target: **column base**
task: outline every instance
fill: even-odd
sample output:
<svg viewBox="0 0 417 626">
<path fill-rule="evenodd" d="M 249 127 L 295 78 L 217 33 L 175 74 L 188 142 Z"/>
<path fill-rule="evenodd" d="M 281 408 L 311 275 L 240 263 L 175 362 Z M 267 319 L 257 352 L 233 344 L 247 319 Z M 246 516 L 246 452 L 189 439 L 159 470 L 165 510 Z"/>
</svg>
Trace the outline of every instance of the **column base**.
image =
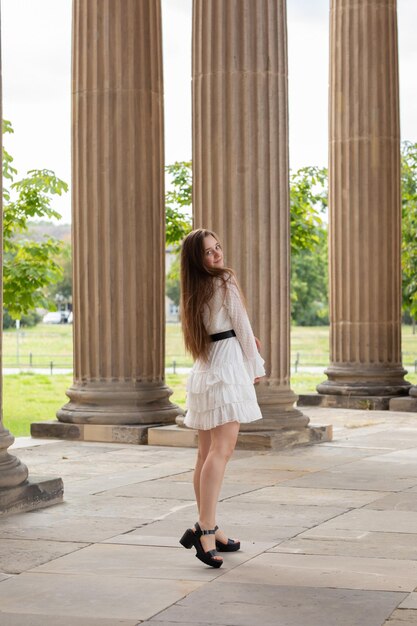
<svg viewBox="0 0 417 626">
<path fill-rule="evenodd" d="M 417 398 L 417 386 L 412 385 L 409 390 L 409 395 L 414 398 Z"/>
<path fill-rule="evenodd" d="M 302 430 L 283 430 L 248 432 L 240 431 L 238 437 L 236 449 L 251 450 L 280 450 L 294 447 L 326 442 L 332 440 L 332 425 L 326 426 L 309 426 Z M 149 445 L 165 446 L 172 447 L 189 447 L 196 448 L 198 444 L 198 431 L 176 425 L 171 425 L 158 428 L 154 427 L 150 428 L 148 432 L 148 441 Z"/>
<path fill-rule="evenodd" d="M 19 458 L 14 456 L 7 451 L 8 449 L 13 443 L 15 439 L 13 435 L 4 427 L 0 416 L 0 491 L 16 488 L 26 483 L 28 476 L 28 468 L 23 464 Z"/>
<path fill-rule="evenodd" d="M 318 385 L 317 390 L 320 394 L 331 395 L 366 397 L 372 396 L 379 397 L 394 397 L 408 394 L 411 384 L 403 379 L 408 372 L 400 366 L 392 367 L 372 366 L 360 368 L 355 365 L 349 366 L 344 365 L 340 366 L 332 365 L 323 373 L 328 376 L 328 380 Z"/>
<path fill-rule="evenodd" d="M 162 426 L 164 423 L 156 423 L 149 425 L 143 425 L 103 424 L 84 424 L 66 423 L 53 420 L 31 423 L 31 436 L 35 438 L 53 438 L 66 440 L 99 442 L 144 445 L 148 444 L 148 431 L 151 426 Z"/>
<path fill-rule="evenodd" d="M 344 395 L 333 395 L 321 393 L 313 393 L 309 394 L 300 394 L 297 405 L 301 407 L 308 407 L 315 406 L 325 408 L 340 408 L 360 410 L 388 410 L 390 407 L 390 403 L 394 398 L 401 399 L 396 396 L 366 396 Z"/>
<path fill-rule="evenodd" d="M 164 382 L 149 383 L 115 382 L 110 381 L 97 383 L 76 383 L 66 392 L 71 401 L 57 411 L 57 417 L 60 422 L 78 424 L 117 425 L 142 424 L 162 424 L 173 423 L 177 415 L 182 413 L 182 409 L 169 401 L 172 391 Z"/>
<path fill-rule="evenodd" d="M 417 397 L 413 397 L 409 396 L 400 398 L 396 397 L 391 399 L 389 403 L 389 411 L 408 412 L 417 412 Z"/>
<path fill-rule="evenodd" d="M 32 479 L 16 487 L 6 488 L 0 489 L 0 517 L 11 514 L 43 508 L 62 502 L 63 498 L 63 483 L 61 478 L 48 478 L 44 479 Z"/>
<path fill-rule="evenodd" d="M 262 413 L 262 419 L 251 423 L 241 425 L 241 431 L 248 432 L 255 432 L 291 430 L 304 430 L 308 425 L 310 420 L 295 406 L 298 396 L 293 392 L 289 386 L 278 386 L 270 384 L 268 380 L 263 383 L 257 385 L 256 389 L 258 402 Z"/>
</svg>

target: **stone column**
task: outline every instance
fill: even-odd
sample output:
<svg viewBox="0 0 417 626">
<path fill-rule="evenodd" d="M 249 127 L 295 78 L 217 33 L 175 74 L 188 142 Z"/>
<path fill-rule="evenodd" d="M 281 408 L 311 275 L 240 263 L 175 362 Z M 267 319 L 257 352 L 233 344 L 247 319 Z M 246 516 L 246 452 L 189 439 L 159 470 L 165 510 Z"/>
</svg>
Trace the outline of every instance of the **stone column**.
<svg viewBox="0 0 417 626">
<path fill-rule="evenodd" d="M 71 401 L 56 413 L 61 422 L 100 424 L 149 424 L 173 422 L 181 410 L 169 401 L 171 391 L 164 382 L 164 280 L 165 246 L 162 54 L 160 0 L 73 0 L 73 169 L 74 343 L 74 385 L 66 392 Z"/>
<path fill-rule="evenodd" d="M 400 263 L 401 235 L 400 145 L 397 26 L 396 15 L 396 0 L 370 0 L 362 3 L 355 0 L 332 0 L 330 19 L 331 50 L 330 55 L 330 113 L 329 178 L 331 363 L 326 372 L 328 380 L 317 387 L 319 393 L 361 396 L 393 396 L 407 393 L 409 385 L 404 379 L 405 372 L 401 363 L 401 268 Z"/>
<path fill-rule="evenodd" d="M 18 458 L 8 453 L 8 448 L 14 443 L 14 438 L 4 426 L 3 422 L 2 399 L 2 335 L 0 331 L 0 516 L 10 513 L 24 511 L 47 506 L 61 501 L 63 496 L 63 485 L 61 479 L 54 478 L 37 483 L 28 481 L 28 469 Z M 3 326 L 3 286 L 2 273 L 3 251 L 3 234 L 2 177 L 0 177 L 0 330 Z M 1 44 L 0 46 L 0 126 L 2 122 L 2 90 L 1 67 Z M 0 155 L 2 152 L 2 136 L 0 132 Z"/>
<path fill-rule="evenodd" d="M 224 243 L 226 264 L 235 270 L 247 299 L 248 311 L 256 335 L 260 338 L 268 376 L 256 387 L 264 419 L 245 426 L 241 430 L 305 429 L 309 421 L 294 405 L 297 398 L 290 386 L 290 304 L 289 281 L 290 273 L 289 204 L 288 115 L 286 0 L 272 0 L 232 2 L 193 0 L 193 202 L 195 227 L 206 227 L 218 233 Z"/>
</svg>

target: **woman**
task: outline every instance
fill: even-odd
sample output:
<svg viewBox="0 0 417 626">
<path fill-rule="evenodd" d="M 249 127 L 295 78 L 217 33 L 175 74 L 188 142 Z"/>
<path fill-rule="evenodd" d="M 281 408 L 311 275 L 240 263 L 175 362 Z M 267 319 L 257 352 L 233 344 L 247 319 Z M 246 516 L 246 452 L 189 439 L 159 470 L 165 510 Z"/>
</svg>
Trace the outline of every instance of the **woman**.
<svg viewBox="0 0 417 626">
<path fill-rule="evenodd" d="M 238 284 L 233 271 L 224 267 L 223 252 L 218 236 L 209 230 L 199 229 L 192 231 L 183 241 L 181 253 L 181 319 L 186 349 L 191 353 L 195 361 L 187 385 L 187 412 L 184 425 L 198 430 L 198 451 L 194 475 L 194 487 L 200 519 L 193 529 L 188 528 L 179 542 L 186 548 L 196 547 L 196 557 L 212 567 L 220 567 L 224 561 L 215 551 L 234 551 L 240 549 L 240 543 L 227 538 L 216 525 L 216 510 L 226 465 L 236 445 L 240 423 L 247 423 L 262 418 L 253 385 L 265 374 L 264 363 L 258 352 L 259 343 L 253 334 Z"/>
</svg>

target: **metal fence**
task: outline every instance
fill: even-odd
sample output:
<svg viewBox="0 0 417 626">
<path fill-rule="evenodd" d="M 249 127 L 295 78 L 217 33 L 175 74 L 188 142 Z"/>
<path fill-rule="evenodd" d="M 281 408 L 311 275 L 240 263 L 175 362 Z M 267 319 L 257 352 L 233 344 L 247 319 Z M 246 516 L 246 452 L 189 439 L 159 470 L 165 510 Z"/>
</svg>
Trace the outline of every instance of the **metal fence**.
<svg viewBox="0 0 417 626">
<path fill-rule="evenodd" d="M 31 352 L 19 352 L 11 355 L 9 354 L 3 355 L 3 373 L 12 373 L 20 371 L 47 372 L 51 374 L 64 373 L 70 373 L 73 369 L 73 353 L 46 354 Z M 310 353 L 297 351 L 291 354 L 291 373 L 322 373 L 329 364 L 329 357 L 328 353 Z M 191 361 L 189 360 L 167 358 L 165 362 L 165 369 L 168 374 L 186 374 L 190 369 L 192 365 Z M 403 352 L 402 357 L 402 361 L 405 368 L 410 373 L 417 373 L 417 355 L 410 352 Z"/>
</svg>

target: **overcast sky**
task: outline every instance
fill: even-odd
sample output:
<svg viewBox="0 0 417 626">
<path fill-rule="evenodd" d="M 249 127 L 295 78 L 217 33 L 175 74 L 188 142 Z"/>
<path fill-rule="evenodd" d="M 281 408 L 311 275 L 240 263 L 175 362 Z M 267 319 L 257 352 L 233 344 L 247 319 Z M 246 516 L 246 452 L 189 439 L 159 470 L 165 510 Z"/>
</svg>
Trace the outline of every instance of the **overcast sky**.
<svg viewBox="0 0 417 626">
<path fill-rule="evenodd" d="M 13 123 L 15 134 L 5 138 L 5 145 L 15 158 L 15 164 L 21 174 L 32 168 L 50 168 L 66 181 L 70 182 L 70 128 L 71 0 L 1 0 L 2 17 L 3 93 L 3 115 Z M 288 14 L 289 66 L 290 164 L 294 169 L 306 165 L 327 165 L 328 31 L 329 0 L 287 0 Z M 191 0 L 162 0 L 163 14 L 165 99 L 165 124 L 166 162 L 191 159 L 191 103 L 190 86 L 191 64 Z M 415 35 L 417 27 L 417 0 L 398 0 L 400 60 L 401 126 L 402 138 L 417 142 L 417 39 Z M 55 205 L 63 215 L 64 221 L 70 221 L 70 194 Z"/>
</svg>

